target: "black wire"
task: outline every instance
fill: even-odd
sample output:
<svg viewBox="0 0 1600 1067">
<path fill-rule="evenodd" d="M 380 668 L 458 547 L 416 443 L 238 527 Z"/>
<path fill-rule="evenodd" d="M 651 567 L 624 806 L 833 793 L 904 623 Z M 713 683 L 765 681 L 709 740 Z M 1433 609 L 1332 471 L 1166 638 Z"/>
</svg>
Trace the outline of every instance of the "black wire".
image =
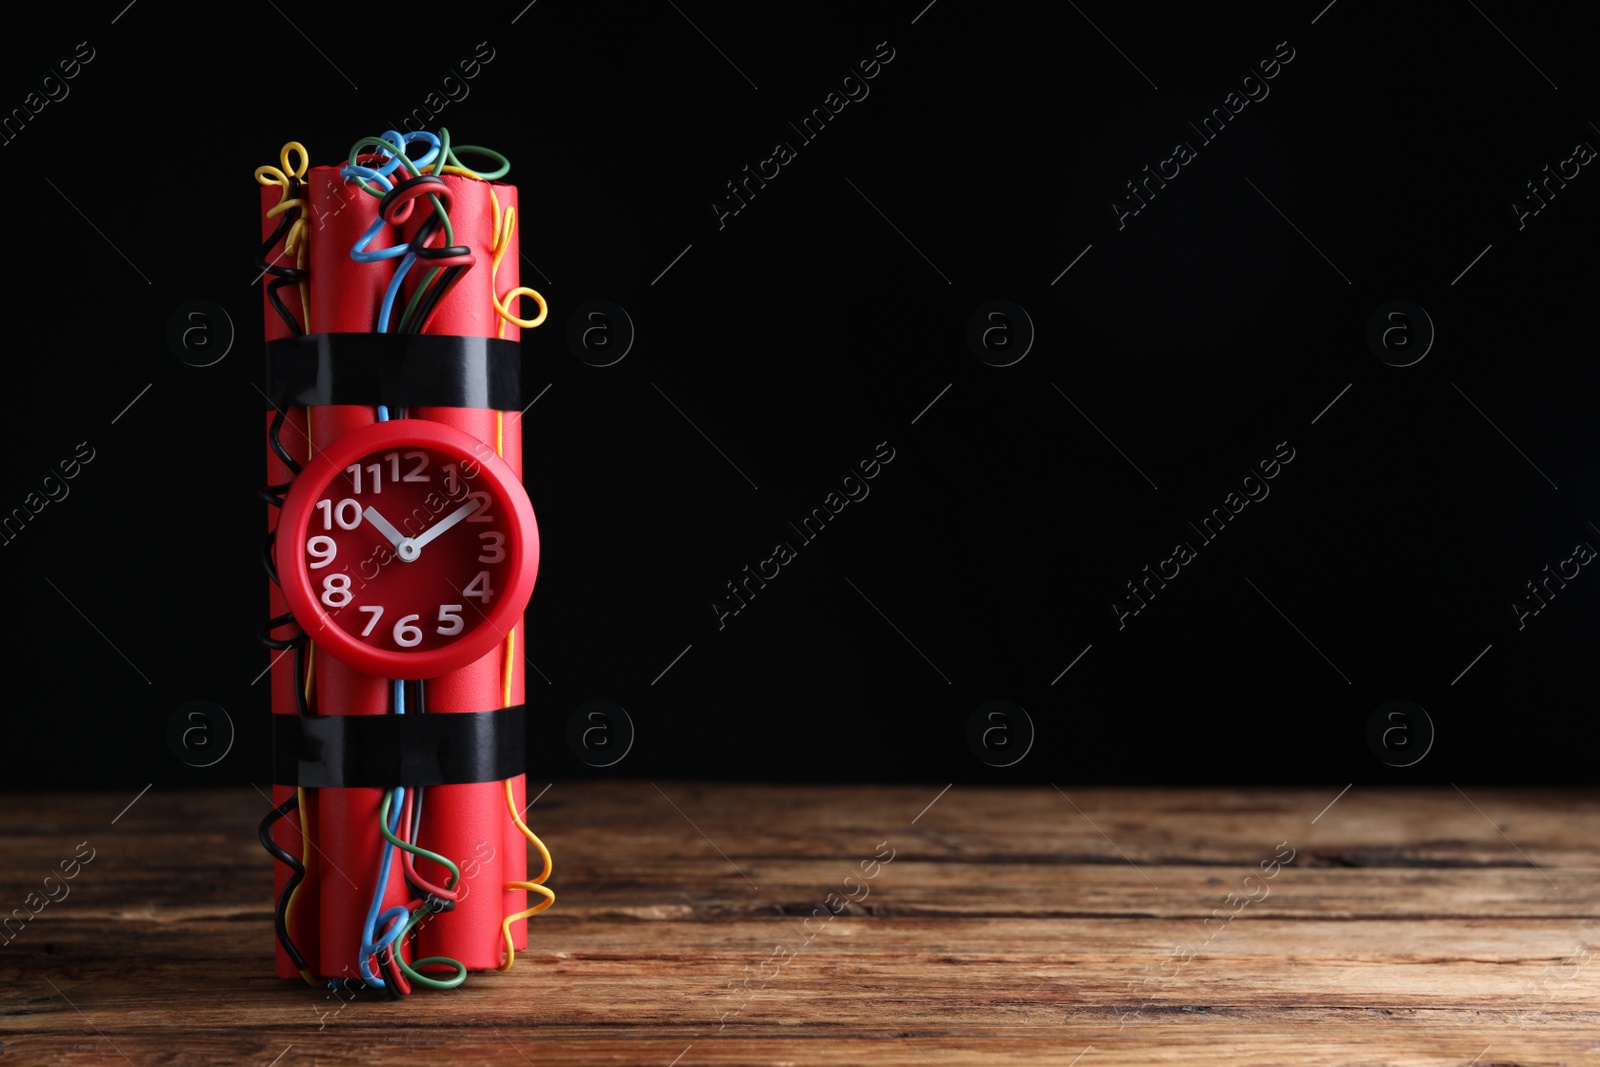
<svg viewBox="0 0 1600 1067">
<path fill-rule="evenodd" d="M 295 697 L 298 712 L 302 717 L 311 715 L 305 691 L 307 635 L 301 629 L 292 639 L 271 638 L 271 630 L 296 623 L 290 612 L 269 620 L 257 635 L 263 644 L 275 651 L 294 649 L 293 664 Z M 281 430 L 286 420 L 286 410 L 275 403 L 276 413 L 269 427 L 269 443 L 276 455 L 295 476 L 303 469 L 281 442 Z M 276 528 L 265 534 L 260 554 L 260 560 L 267 575 L 274 585 L 281 585 L 275 561 Z M 269 485 L 259 491 L 259 497 L 280 508 L 293 480 L 279 485 Z"/>
<path fill-rule="evenodd" d="M 274 559 L 274 552 L 276 529 L 274 528 L 265 535 L 261 551 L 261 561 L 266 572 L 273 584 L 281 586 Z"/>
<path fill-rule="evenodd" d="M 307 279 L 309 273 L 294 267 L 268 263 L 266 257 L 285 235 L 297 216 L 287 210 L 281 217 L 276 227 L 262 245 L 257 255 L 255 265 L 265 273 L 273 276 L 274 280 L 267 285 L 267 293 L 270 304 L 294 336 L 303 336 L 305 331 L 283 303 L 276 291 L 282 287 L 299 283 Z M 289 189 L 285 200 L 300 197 L 302 183 L 299 178 L 290 176 Z"/>
<path fill-rule="evenodd" d="M 298 794 L 290 796 L 263 819 L 259 827 L 258 836 L 264 848 L 278 861 L 289 867 L 292 873 L 280 892 L 275 909 L 274 922 L 277 939 L 298 970 L 309 971 L 309 967 L 290 936 L 287 925 L 287 910 L 290 897 L 305 876 L 305 867 L 299 859 L 280 847 L 272 837 L 272 829 L 279 820 L 298 808 Z"/>
<path fill-rule="evenodd" d="M 295 636 L 288 638 L 273 638 L 270 631 L 296 623 L 291 613 L 285 613 L 268 620 L 258 631 L 258 638 L 263 645 L 275 651 L 281 651 L 303 646 L 308 636 L 300 629 Z"/>
<path fill-rule="evenodd" d="M 433 286 L 424 295 L 407 326 L 407 333 L 420 334 L 423 326 L 435 307 L 467 268 L 459 265 L 445 268 Z"/>
<path fill-rule="evenodd" d="M 415 258 L 428 266 L 431 261 L 472 255 L 471 247 L 464 245 L 428 246 L 427 242 L 443 226 L 437 209 L 428 213 L 410 240 L 409 245 Z M 466 270 L 466 266 L 458 265 L 444 268 L 432 287 L 425 293 L 407 324 L 406 333 L 420 334 L 424 323 L 438 303 Z M 427 175 L 409 179 L 400 183 L 386 195 L 380 206 L 380 214 L 404 190 L 421 185 L 447 188 L 447 184 L 435 176 Z"/>
<path fill-rule="evenodd" d="M 293 650 L 293 682 L 298 713 L 303 717 L 310 716 L 310 711 L 305 692 L 306 670 L 306 652 L 309 642 L 308 636 L 298 625 L 292 614 L 287 612 L 269 619 L 258 632 L 258 640 L 269 649 L 277 651 Z M 289 625 L 296 625 L 296 634 L 288 638 L 273 638 L 270 631 Z"/>
<path fill-rule="evenodd" d="M 292 659 L 293 682 L 298 715 L 307 718 L 310 714 L 306 692 L 306 653 L 307 643 L 303 641 L 295 646 Z M 302 639 L 306 636 L 302 630 Z"/>
<path fill-rule="evenodd" d="M 269 428 L 269 444 L 279 459 L 290 471 L 292 475 L 298 475 L 303 469 L 302 465 L 288 452 L 281 440 L 280 434 L 286 419 L 286 409 L 282 406 L 274 403 L 276 413 Z M 278 486 L 269 486 L 268 489 L 278 489 Z M 282 488 L 286 493 L 288 482 Z"/>
</svg>

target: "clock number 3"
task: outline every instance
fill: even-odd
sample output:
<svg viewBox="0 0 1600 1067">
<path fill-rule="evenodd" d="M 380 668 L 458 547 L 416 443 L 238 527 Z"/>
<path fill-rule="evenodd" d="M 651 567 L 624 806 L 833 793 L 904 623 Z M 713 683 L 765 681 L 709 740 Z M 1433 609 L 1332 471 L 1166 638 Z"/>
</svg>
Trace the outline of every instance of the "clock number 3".
<svg viewBox="0 0 1600 1067">
<path fill-rule="evenodd" d="M 504 544 L 505 540 L 503 533 L 496 531 L 489 531 L 478 534 L 479 539 L 484 542 L 483 551 L 478 558 L 478 562 L 491 564 L 502 562 L 505 558 Z"/>
</svg>

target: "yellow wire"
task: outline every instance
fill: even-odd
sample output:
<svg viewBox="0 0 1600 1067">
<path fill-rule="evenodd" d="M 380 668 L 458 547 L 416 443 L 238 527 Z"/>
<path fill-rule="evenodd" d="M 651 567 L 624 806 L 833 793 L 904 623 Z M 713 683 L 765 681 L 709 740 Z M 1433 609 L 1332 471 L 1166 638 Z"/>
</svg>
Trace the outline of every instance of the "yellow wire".
<svg viewBox="0 0 1600 1067">
<path fill-rule="evenodd" d="M 283 253 L 295 252 L 297 269 L 305 270 L 310 231 L 306 219 L 308 201 L 303 198 L 289 199 L 290 177 L 303 179 L 308 169 L 309 161 L 307 150 L 298 141 L 291 141 L 282 146 L 280 153 L 280 167 L 265 165 L 255 170 L 255 178 L 262 186 L 275 185 L 280 189 L 280 202 L 267 212 L 267 218 L 271 219 L 292 208 L 299 208 L 299 213 L 284 240 Z M 303 327 L 306 333 L 311 333 L 308 284 L 303 280 L 298 286 L 302 304 Z M 290 163 L 292 152 L 297 152 L 300 156 L 298 166 Z"/>
<path fill-rule="evenodd" d="M 515 626 L 508 632 L 504 660 L 503 685 L 503 705 L 509 707 L 511 703 L 511 693 L 513 673 L 515 642 Z M 503 412 L 497 409 L 495 413 L 496 417 L 496 453 L 500 456 L 504 455 L 503 429 L 504 425 Z"/>
<path fill-rule="evenodd" d="M 511 706 L 511 691 L 513 676 L 513 669 L 515 646 L 515 628 L 514 625 L 508 633 L 505 651 L 505 665 L 503 681 L 503 705 L 507 707 Z"/>
<path fill-rule="evenodd" d="M 502 297 L 496 295 L 499 265 L 509 247 L 515 224 L 515 208 L 508 206 L 502 218 L 498 199 L 491 185 L 493 256 L 491 272 L 491 297 L 500 320 L 498 336 L 504 338 L 506 321 L 512 322 L 525 329 L 537 327 L 546 319 L 548 310 L 545 300 L 537 291 L 526 287 L 516 287 Z M 504 784 L 507 809 L 514 823 L 540 854 L 543 866 L 539 876 L 529 881 L 507 881 L 505 889 L 533 892 L 544 898 L 535 906 L 506 916 L 501 925 L 506 958 L 497 970 L 508 971 L 514 963 L 515 953 L 510 927 L 513 922 L 536 915 L 551 906 L 555 899 L 554 892 L 542 884 L 550 875 L 553 865 L 551 856 L 545 845 L 526 825 L 516 810 L 512 782 L 509 778 Z M 516 630 L 513 626 L 507 635 L 501 703 L 510 706 L 514 666 Z M 539 315 L 530 321 L 519 318 L 509 311 L 507 305 L 520 295 L 530 295 L 539 305 Z M 496 455 L 504 455 L 504 413 L 496 410 Z M 457 172 L 458 168 L 444 167 L 443 173 Z M 469 177 L 480 177 L 465 171 Z"/>
<path fill-rule="evenodd" d="M 515 955 L 510 928 L 512 922 L 535 915 L 551 906 L 555 899 L 554 893 L 542 884 L 549 876 L 553 867 L 551 857 L 545 845 L 525 824 L 516 810 L 511 779 L 504 782 L 508 810 L 517 827 L 535 847 L 541 856 L 543 864 L 543 871 L 537 878 L 527 881 L 514 881 L 506 883 L 506 890 L 527 890 L 541 895 L 545 898 L 534 907 L 506 916 L 502 924 L 502 930 L 506 959 L 497 969 L 502 972 L 510 969 L 514 961 Z"/>
<path fill-rule="evenodd" d="M 303 842 L 302 851 L 302 866 L 309 870 L 310 858 L 310 842 L 306 824 L 307 811 L 305 791 L 304 787 L 297 787 L 297 817 Z M 285 927 L 292 931 L 292 922 L 296 900 L 301 887 L 304 883 L 303 878 L 291 894 L 285 911 Z M 300 974 L 307 983 L 314 987 L 319 986 L 307 970 L 300 970 Z"/>
<path fill-rule="evenodd" d="M 490 192 L 493 211 L 492 220 L 493 241 L 491 248 L 493 255 L 491 274 L 491 295 L 495 309 L 500 319 L 498 337 L 504 338 L 506 321 L 512 322 L 524 329 L 536 328 L 546 320 L 548 310 L 545 299 L 536 290 L 523 286 L 514 288 L 502 296 L 496 295 L 498 287 L 497 278 L 500 263 L 509 247 L 511 236 L 514 230 L 516 209 L 509 205 L 502 216 L 497 199 L 491 185 Z M 509 310 L 509 306 L 520 296 L 531 296 L 539 306 L 539 315 L 531 320 L 520 319 Z"/>
</svg>

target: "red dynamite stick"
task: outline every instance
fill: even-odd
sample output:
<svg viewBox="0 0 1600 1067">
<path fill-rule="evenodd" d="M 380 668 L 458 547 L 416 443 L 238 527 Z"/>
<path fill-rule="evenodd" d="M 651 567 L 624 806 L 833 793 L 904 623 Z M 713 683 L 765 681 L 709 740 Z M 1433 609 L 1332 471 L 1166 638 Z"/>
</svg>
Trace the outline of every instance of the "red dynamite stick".
<svg viewBox="0 0 1600 1067">
<path fill-rule="evenodd" d="M 309 260 L 311 299 L 316 333 L 374 333 L 383 295 L 400 258 L 360 264 L 350 257 L 353 246 L 378 217 L 380 198 L 367 193 L 354 182 L 340 178 L 336 167 L 311 167 L 307 179 L 312 219 Z M 384 223 L 368 246 L 369 251 L 378 251 L 396 244 L 400 240 L 393 227 Z"/>
<path fill-rule="evenodd" d="M 424 331 L 431 334 L 489 337 L 499 337 L 500 319 L 491 297 L 491 288 L 503 293 L 517 285 L 517 251 L 513 247 L 502 257 L 497 284 L 490 286 L 493 269 L 494 208 L 490 194 L 490 183 L 454 175 L 442 176 L 453 198 L 449 210 L 455 245 L 471 247 L 476 259 L 439 301 Z M 412 212 L 400 227 L 404 240 L 410 240 L 434 209 L 426 198 L 418 198 Z M 430 272 L 425 259 L 419 259 L 403 282 L 403 299 L 408 301 Z M 507 209 L 516 205 L 516 187 L 496 184 L 493 188 L 503 217 Z M 443 247 L 445 240 L 441 226 L 429 239 L 429 247 Z M 520 329 L 513 323 L 506 324 L 505 340 L 520 340 Z M 403 304 L 394 313 L 397 320 Z"/>
<path fill-rule="evenodd" d="M 295 913 L 291 918 L 290 935 L 309 965 L 316 966 L 318 942 L 317 912 L 318 870 L 313 854 L 297 892 Z M 270 701 L 273 714 L 297 714 L 292 652 L 271 652 L 273 663 L 270 669 Z M 300 828 L 303 820 L 314 826 L 313 815 L 298 810 L 274 824 L 273 840 L 292 855 L 301 856 L 304 851 Z M 291 456 L 304 457 L 307 453 L 304 408 L 287 409 L 287 419 L 278 436 Z M 266 284 L 274 280 L 271 275 L 264 275 L 262 293 L 266 341 L 292 336 L 289 327 L 277 314 L 267 297 Z M 261 237 L 264 242 L 276 228 L 282 215 L 270 219 L 266 213 L 280 202 L 281 191 L 273 185 L 260 189 Z M 266 484 L 281 485 L 289 481 L 292 473 L 266 444 Z M 277 291 L 281 300 L 298 321 L 304 321 L 299 287 L 293 284 Z M 275 973 L 281 978 L 297 978 L 298 972 L 281 945 L 276 945 Z M 278 617 L 288 610 L 279 587 L 269 582 L 269 617 Z M 274 906 L 292 873 L 286 865 L 274 863 Z M 265 263 L 293 264 L 283 251 L 282 237 L 264 254 Z M 294 786 L 273 785 L 272 804 L 280 805 L 296 793 Z M 267 530 L 275 530 L 278 519 L 278 508 L 267 506 Z M 271 636 L 284 638 L 295 632 L 292 626 L 276 630 Z M 264 428 L 269 430 L 275 411 L 268 411 Z M 308 808 L 315 809 L 308 793 Z"/>
<path fill-rule="evenodd" d="M 504 825 L 505 833 L 501 872 L 506 882 L 525 881 L 528 877 L 528 842 L 508 813 Z M 503 443 L 504 457 L 521 480 L 523 475 L 521 417 L 517 412 L 503 413 Z M 523 619 L 517 621 L 512 668 L 511 705 L 525 703 L 526 634 Z M 502 911 L 506 916 L 527 908 L 528 891 L 502 889 Z M 526 775 L 519 775 L 512 779 L 514 805 L 524 821 L 529 817 L 523 812 L 527 806 Z M 521 950 L 527 947 L 528 919 L 516 919 L 511 925 L 513 948 Z M 505 255 L 515 257 L 516 249 L 514 244 Z M 513 283 L 517 275 L 514 262 L 510 273 Z M 508 336 L 517 327 L 509 325 Z M 506 270 L 506 262 L 502 261 L 502 275 Z"/>
<path fill-rule="evenodd" d="M 318 844 L 329 870 L 323 875 L 320 905 L 322 973 L 330 977 L 359 977 L 358 961 L 364 925 L 381 863 L 384 841 L 379 830 L 379 812 L 384 790 L 373 787 L 319 789 Z M 392 681 L 360 672 L 319 651 L 316 663 L 316 712 L 325 715 L 382 715 L 391 710 Z M 339 405 L 312 408 L 312 439 L 317 448 L 325 448 L 350 430 L 376 422 L 375 408 Z M 389 881 L 379 911 L 408 901 L 401 864 L 392 862 Z M 318 635 L 313 627 L 310 634 L 314 644 Z"/>
<path fill-rule="evenodd" d="M 437 917 L 419 938 L 418 955 L 448 955 L 474 970 L 497 967 L 505 956 L 500 929 L 504 915 L 526 908 L 526 891 L 506 891 L 505 882 L 527 878 L 527 843 L 508 813 L 502 782 L 429 788 L 423 824 L 432 848 L 475 871 L 470 880 L 463 871 L 465 898 L 454 911 Z M 514 244 L 507 248 L 492 286 L 495 215 L 488 183 L 453 175 L 443 176 L 452 193 L 450 214 L 456 244 L 471 247 L 476 261 L 439 302 L 427 325 L 427 334 L 498 337 L 501 319 L 494 307 L 492 291 L 506 292 L 518 285 L 518 255 Z M 497 648 L 470 666 L 429 684 L 429 711 L 480 711 L 503 706 L 504 641 Z M 522 477 L 520 417 L 516 412 L 501 413 L 498 434 L 496 412 L 480 409 L 417 407 L 410 416 L 446 423 L 477 437 L 492 449 L 500 436 L 501 452 L 518 477 Z M 523 701 L 521 621 L 513 661 L 512 705 Z M 432 206 L 422 200 L 400 229 L 408 240 L 422 224 Z M 502 217 L 517 204 L 516 188 L 508 185 L 493 186 Z M 407 300 L 427 275 L 420 261 L 406 280 Z M 513 947 L 526 947 L 526 919 L 512 923 Z M 524 777 L 513 778 L 513 798 L 525 797 Z M 505 339 L 518 341 L 521 333 L 514 323 L 506 324 Z M 442 244 L 442 233 L 429 243 Z M 527 800 L 517 799 L 519 813 Z"/>
</svg>

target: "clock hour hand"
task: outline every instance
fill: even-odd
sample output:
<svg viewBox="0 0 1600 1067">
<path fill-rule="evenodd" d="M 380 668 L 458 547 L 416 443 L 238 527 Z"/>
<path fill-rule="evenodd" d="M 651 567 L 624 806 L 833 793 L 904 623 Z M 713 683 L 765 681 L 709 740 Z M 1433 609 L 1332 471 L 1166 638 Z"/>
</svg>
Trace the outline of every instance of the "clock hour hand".
<svg viewBox="0 0 1600 1067">
<path fill-rule="evenodd" d="M 364 517 L 388 539 L 392 546 L 398 547 L 405 538 L 403 534 L 376 511 L 374 507 L 368 506 L 364 512 Z"/>
<path fill-rule="evenodd" d="M 443 533 L 481 508 L 482 504 L 480 500 L 472 500 L 454 510 L 416 538 L 409 539 L 412 548 L 418 551 Z"/>
</svg>

